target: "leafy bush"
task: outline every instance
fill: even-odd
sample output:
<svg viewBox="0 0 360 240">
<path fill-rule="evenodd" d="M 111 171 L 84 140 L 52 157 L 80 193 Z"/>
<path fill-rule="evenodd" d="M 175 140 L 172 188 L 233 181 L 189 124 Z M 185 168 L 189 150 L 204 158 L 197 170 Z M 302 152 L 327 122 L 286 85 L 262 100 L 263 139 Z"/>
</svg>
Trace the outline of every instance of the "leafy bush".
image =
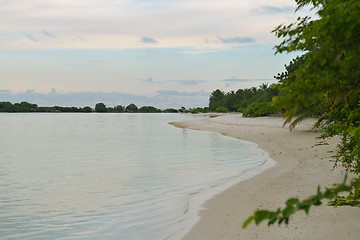
<svg viewBox="0 0 360 240">
<path fill-rule="evenodd" d="M 357 192 L 359 189 L 359 178 L 354 179 L 349 183 L 347 183 L 347 175 L 346 175 L 343 182 L 339 184 L 335 184 L 331 187 L 321 190 L 319 186 L 317 191 L 318 192 L 314 195 L 307 198 L 308 199 L 301 200 L 297 198 L 291 198 L 286 201 L 286 206 L 282 208 L 278 208 L 276 211 L 272 211 L 260 209 L 256 210 L 253 215 L 248 218 L 243 224 L 243 228 L 246 228 L 251 222 L 255 222 L 256 225 L 258 225 L 263 221 L 268 221 L 269 226 L 277 222 L 280 226 L 283 223 L 288 224 L 290 217 L 298 211 L 304 211 L 307 215 L 312 206 L 318 206 L 322 204 L 322 200 L 330 199 L 334 199 L 339 193 L 344 192 L 351 192 L 354 188 Z M 353 198 L 352 206 L 358 206 L 359 201 Z"/>
<path fill-rule="evenodd" d="M 229 112 L 228 108 L 227 108 L 223 106 L 218 106 L 215 110 L 216 112 L 225 113 Z"/>
<path fill-rule="evenodd" d="M 342 206 L 347 205 L 360 207 L 360 178 L 358 177 L 359 178 L 355 178 L 352 183 L 351 190 L 348 196 L 344 197 L 345 196 L 336 196 L 332 201 L 328 202 L 327 206 Z"/>
<path fill-rule="evenodd" d="M 208 112 L 208 108 L 207 107 L 201 108 L 202 107 L 198 107 L 194 108 L 190 108 L 189 110 L 185 110 L 185 112 L 193 114 L 206 113 Z"/>
<path fill-rule="evenodd" d="M 269 102 L 261 102 L 259 103 L 253 103 L 248 106 L 243 112 L 243 116 L 246 117 L 253 117 L 268 116 L 272 114 L 274 114 L 278 112 L 278 109 Z"/>
</svg>

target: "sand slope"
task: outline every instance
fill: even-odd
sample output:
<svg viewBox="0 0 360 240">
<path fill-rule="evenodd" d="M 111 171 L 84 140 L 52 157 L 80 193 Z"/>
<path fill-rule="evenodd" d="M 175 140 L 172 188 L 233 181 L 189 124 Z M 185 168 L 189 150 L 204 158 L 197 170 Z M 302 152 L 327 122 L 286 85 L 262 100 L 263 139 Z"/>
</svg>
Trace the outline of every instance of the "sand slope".
<svg viewBox="0 0 360 240">
<path fill-rule="evenodd" d="M 190 129 L 218 132 L 233 137 L 254 142 L 270 154 L 271 158 L 277 161 L 276 166 L 255 177 L 236 185 L 208 201 L 205 205 L 205 209 L 200 214 L 201 219 L 184 238 L 185 240 L 256 239 L 322 239 L 332 240 L 360 239 L 360 208 L 346 207 L 335 208 L 324 206 L 312 208 L 308 217 L 302 212 L 297 213 L 291 220 L 289 226 L 275 226 L 269 227 L 264 223 L 259 226 L 251 225 L 246 229 L 241 228 L 242 222 L 258 208 L 275 209 L 283 205 L 288 197 L 297 197 L 304 198 L 314 194 L 318 185 L 329 186 L 336 182 L 341 182 L 343 178 L 340 169 L 332 171 L 333 164 L 328 161 L 336 145 L 336 139 L 326 140 L 325 144 L 316 146 L 321 140 L 315 138 L 320 134 L 309 131 L 314 121 L 308 120 L 302 123 L 291 133 L 288 128 L 282 128 L 283 119 L 279 118 L 243 118 L 237 114 L 232 114 L 213 118 L 195 121 L 181 122 L 179 124 Z"/>
</svg>

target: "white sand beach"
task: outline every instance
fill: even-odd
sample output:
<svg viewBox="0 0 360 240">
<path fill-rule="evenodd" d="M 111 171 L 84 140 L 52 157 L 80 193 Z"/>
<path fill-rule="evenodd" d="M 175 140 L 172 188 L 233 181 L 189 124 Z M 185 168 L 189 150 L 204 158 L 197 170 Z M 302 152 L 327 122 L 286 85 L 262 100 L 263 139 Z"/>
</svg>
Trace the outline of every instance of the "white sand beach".
<svg viewBox="0 0 360 240">
<path fill-rule="evenodd" d="M 269 153 L 270 157 L 277 162 L 275 166 L 248 180 L 241 182 L 206 202 L 204 208 L 200 213 L 200 219 L 197 223 L 184 238 L 184 240 L 257 239 L 324 239 L 331 240 L 360 239 L 360 208 L 348 207 L 341 207 L 335 208 L 327 206 L 312 207 L 308 216 L 303 212 L 298 212 L 291 220 L 289 225 L 279 226 L 277 224 L 270 227 L 264 222 L 258 226 L 252 224 L 246 229 L 241 228 L 243 221 L 258 208 L 262 208 L 275 210 L 284 204 L 287 199 L 291 197 L 305 198 L 316 193 L 317 185 L 325 187 L 343 181 L 343 176 L 340 169 L 332 170 L 334 164 L 329 161 L 336 148 L 336 139 L 325 140 L 324 144 L 318 145 L 322 140 L 316 138 L 320 134 L 310 131 L 314 120 L 307 120 L 303 122 L 291 133 L 287 127 L 282 128 L 283 119 L 274 117 L 254 118 L 243 118 L 238 114 L 231 114 L 213 118 L 177 123 L 181 126 L 192 129 L 217 132 L 233 137 L 253 142 Z"/>
</svg>

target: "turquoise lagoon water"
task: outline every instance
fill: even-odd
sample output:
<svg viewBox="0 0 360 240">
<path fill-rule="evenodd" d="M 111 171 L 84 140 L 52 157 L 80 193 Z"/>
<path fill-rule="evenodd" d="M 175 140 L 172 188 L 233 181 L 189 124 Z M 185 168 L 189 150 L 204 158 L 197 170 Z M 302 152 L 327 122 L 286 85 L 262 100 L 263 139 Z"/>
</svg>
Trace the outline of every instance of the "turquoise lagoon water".
<svg viewBox="0 0 360 240">
<path fill-rule="evenodd" d="M 0 114 L 0 239 L 132 239 L 180 239 L 197 219 L 198 211 L 205 200 L 228 186 L 260 171 L 272 164 L 265 153 L 252 143 L 237 140 L 213 133 L 180 129 L 171 126 L 167 122 L 194 119 L 190 115 L 171 114 L 41 114 Z"/>
</svg>

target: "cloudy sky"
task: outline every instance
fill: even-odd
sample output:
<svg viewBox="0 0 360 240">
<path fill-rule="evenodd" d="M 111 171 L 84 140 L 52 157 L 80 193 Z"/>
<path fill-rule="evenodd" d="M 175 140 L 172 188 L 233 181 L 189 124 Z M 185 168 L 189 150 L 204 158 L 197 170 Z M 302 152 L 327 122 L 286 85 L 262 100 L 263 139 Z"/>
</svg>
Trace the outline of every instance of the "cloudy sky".
<svg viewBox="0 0 360 240">
<path fill-rule="evenodd" d="M 296 55 L 274 55 L 273 46 L 280 42 L 271 32 L 280 23 L 289 23 L 306 12 L 295 12 L 295 2 L 291 0 L 90 0 L 0 0 L 0 101 L 31 101 L 40 105 L 53 105 L 57 104 L 78 106 L 91 105 L 100 101 L 110 106 L 119 104 L 124 105 L 134 102 L 139 105 L 154 105 L 158 107 L 184 107 L 206 106 L 211 92 L 218 88 L 227 91 L 246 87 L 257 86 L 264 82 L 274 83 L 273 77 Z"/>
</svg>

